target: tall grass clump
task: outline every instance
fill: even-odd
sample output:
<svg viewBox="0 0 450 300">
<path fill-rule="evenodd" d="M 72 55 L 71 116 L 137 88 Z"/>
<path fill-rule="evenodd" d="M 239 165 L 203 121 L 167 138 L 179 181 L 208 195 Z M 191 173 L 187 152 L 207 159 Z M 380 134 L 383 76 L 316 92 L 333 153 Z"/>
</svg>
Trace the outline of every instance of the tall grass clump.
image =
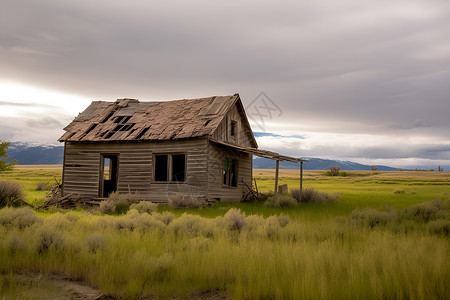
<svg viewBox="0 0 450 300">
<path fill-rule="evenodd" d="M 8 180 L 3 180 L 5 181 L 0 181 L 0 209 L 1 207 L 10 206 L 20 206 L 22 203 L 25 197 L 22 185 L 16 182 Z"/>
<path fill-rule="evenodd" d="M 124 193 L 114 192 L 110 194 L 107 200 L 101 201 L 100 206 L 100 211 L 106 214 L 125 214 L 129 210 L 131 205 L 139 202 L 140 197 L 138 193 Z"/>
<path fill-rule="evenodd" d="M 268 197 L 268 198 L 265 203 L 264 201 L 264 206 L 269 207 L 274 207 L 272 206 L 279 207 L 293 207 L 298 205 L 297 201 L 292 195 L 288 194 L 278 194 L 277 196 L 276 203 L 274 203 L 275 199 L 273 195 Z"/>
<path fill-rule="evenodd" d="M 322 203 L 337 202 L 339 199 L 339 194 L 335 193 L 333 194 L 329 194 L 324 192 L 318 191 L 312 188 L 309 187 L 304 189 L 303 190 L 300 198 L 300 190 L 298 189 L 292 189 L 291 192 L 292 197 L 296 199 L 298 201 L 306 203 Z"/>
<path fill-rule="evenodd" d="M 388 224 L 388 223 L 397 219 L 397 213 L 395 210 L 387 211 L 382 211 L 370 208 L 364 208 L 362 209 L 355 209 L 351 214 L 351 219 L 353 224 L 370 227 L 371 229 L 378 226 L 384 226 Z"/>
<path fill-rule="evenodd" d="M 141 213 L 146 213 L 150 214 L 153 212 L 157 211 L 158 204 L 157 206 L 157 204 L 150 201 L 138 201 L 140 202 L 131 204 L 130 209 L 135 209 Z"/>
<path fill-rule="evenodd" d="M 179 208 L 196 208 L 200 206 L 200 203 L 196 200 L 198 199 L 194 195 L 181 193 L 179 192 L 175 192 L 177 193 L 170 193 L 169 196 L 168 204 L 170 207 L 178 209 Z"/>
<path fill-rule="evenodd" d="M 402 212 L 402 217 L 412 219 L 419 221 L 427 222 L 431 220 L 436 219 L 438 212 L 444 209 L 444 206 L 440 199 L 435 199 L 435 200 L 418 204 L 410 207 L 405 208 Z"/>
<path fill-rule="evenodd" d="M 40 216 L 39 218 L 32 209 L 28 207 L 14 208 L 7 207 L 0 210 L 0 225 L 9 228 L 14 228 L 23 229 L 32 226 L 37 223 L 39 224 L 43 222 L 43 220 Z"/>
</svg>

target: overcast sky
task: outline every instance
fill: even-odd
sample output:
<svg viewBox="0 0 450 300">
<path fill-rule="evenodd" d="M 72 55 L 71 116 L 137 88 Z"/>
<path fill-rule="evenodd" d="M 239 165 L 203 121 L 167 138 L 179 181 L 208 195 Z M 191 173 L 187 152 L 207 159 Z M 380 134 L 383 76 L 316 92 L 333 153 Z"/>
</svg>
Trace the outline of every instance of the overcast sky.
<svg viewBox="0 0 450 300">
<path fill-rule="evenodd" d="M 296 156 L 330 158 L 403 167 L 450 165 L 450 0 L 370 0 L 224 1 L 128 1 L 0 0 L 0 139 L 55 144 L 64 126 L 93 100 L 114 100 L 118 98 L 136 98 L 143 101 L 180 99 L 240 93 L 261 148 Z"/>
</svg>

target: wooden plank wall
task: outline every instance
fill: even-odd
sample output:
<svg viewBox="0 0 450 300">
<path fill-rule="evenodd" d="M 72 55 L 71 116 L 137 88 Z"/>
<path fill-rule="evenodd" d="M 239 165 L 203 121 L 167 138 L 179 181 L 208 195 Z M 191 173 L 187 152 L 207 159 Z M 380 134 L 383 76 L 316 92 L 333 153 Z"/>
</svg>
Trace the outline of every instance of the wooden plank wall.
<svg viewBox="0 0 450 300">
<path fill-rule="evenodd" d="M 210 159 L 209 176 L 209 192 L 208 196 L 209 200 L 218 199 L 221 201 L 235 202 L 240 201 L 244 193 L 248 192 L 248 188 L 244 185 L 244 180 L 250 188 L 252 185 L 252 156 L 249 154 L 243 154 L 243 156 L 232 156 L 223 152 L 215 146 L 211 144 L 209 153 L 210 153 L 209 161 Z M 237 187 L 232 187 L 223 185 L 223 164 L 224 158 L 228 156 L 230 158 L 238 159 L 238 174 Z"/>
<path fill-rule="evenodd" d="M 244 124 L 235 104 L 229 111 L 227 115 L 221 122 L 217 128 L 213 135 L 214 138 L 220 140 L 234 144 L 247 147 L 252 147 L 249 139 L 244 130 L 245 129 Z M 231 137 L 230 133 L 231 123 L 233 121 L 237 122 L 236 135 L 235 137 Z"/>
<path fill-rule="evenodd" d="M 72 193 L 93 198 L 98 198 L 101 154 L 119 154 L 118 179 L 118 192 L 138 192 L 143 200 L 148 200 L 160 202 L 168 200 L 171 193 L 189 193 L 205 199 L 206 175 L 206 156 L 207 142 L 206 138 L 190 140 L 131 143 L 82 143 L 66 142 L 65 155 L 64 180 L 63 184 L 64 194 Z M 152 167 L 153 154 L 159 154 L 186 153 L 187 163 L 186 183 L 164 183 L 152 182 L 153 165 Z"/>
</svg>

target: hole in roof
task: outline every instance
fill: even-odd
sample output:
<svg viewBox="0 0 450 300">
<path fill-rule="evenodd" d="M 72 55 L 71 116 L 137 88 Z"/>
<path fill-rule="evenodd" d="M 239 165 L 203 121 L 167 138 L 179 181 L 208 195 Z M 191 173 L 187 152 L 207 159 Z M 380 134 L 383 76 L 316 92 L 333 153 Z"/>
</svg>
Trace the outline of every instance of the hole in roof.
<svg viewBox="0 0 450 300">
<path fill-rule="evenodd" d="M 142 130 L 141 131 L 135 138 L 135 139 L 139 139 L 143 137 L 145 133 L 149 130 L 150 127 L 147 127 Z"/>
</svg>

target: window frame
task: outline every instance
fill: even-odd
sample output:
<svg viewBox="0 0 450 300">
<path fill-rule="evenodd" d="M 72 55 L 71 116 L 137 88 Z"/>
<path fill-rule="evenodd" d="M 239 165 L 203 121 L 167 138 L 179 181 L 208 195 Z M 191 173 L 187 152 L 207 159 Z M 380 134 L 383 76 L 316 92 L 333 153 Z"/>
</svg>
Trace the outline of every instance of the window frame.
<svg viewBox="0 0 450 300">
<path fill-rule="evenodd" d="M 170 184 L 186 183 L 187 179 L 187 153 L 183 152 L 172 152 L 168 153 L 154 153 L 152 157 L 152 165 L 153 169 L 152 176 L 152 183 L 163 184 L 169 183 Z M 172 180 L 173 176 L 173 156 L 176 155 L 184 155 L 184 179 L 185 180 L 181 181 Z M 156 156 L 161 156 L 159 155 L 163 155 L 167 156 L 167 180 L 163 181 L 164 180 L 156 180 Z"/>
<path fill-rule="evenodd" d="M 222 163 L 222 185 L 223 187 L 234 188 L 238 188 L 239 182 L 238 183 L 239 165 L 239 159 L 233 157 L 227 156 L 223 158 Z M 232 163 L 234 160 L 235 170 L 234 174 L 235 180 L 235 185 L 232 185 L 232 181 L 231 176 L 232 174 L 231 169 Z M 225 161 L 229 159 L 229 169 L 231 170 L 227 171 L 225 169 Z M 225 180 L 225 174 L 228 173 L 226 183 Z"/>
<path fill-rule="evenodd" d="M 237 121 L 231 120 L 230 125 L 230 137 L 234 139 L 238 138 L 237 137 Z"/>
</svg>

